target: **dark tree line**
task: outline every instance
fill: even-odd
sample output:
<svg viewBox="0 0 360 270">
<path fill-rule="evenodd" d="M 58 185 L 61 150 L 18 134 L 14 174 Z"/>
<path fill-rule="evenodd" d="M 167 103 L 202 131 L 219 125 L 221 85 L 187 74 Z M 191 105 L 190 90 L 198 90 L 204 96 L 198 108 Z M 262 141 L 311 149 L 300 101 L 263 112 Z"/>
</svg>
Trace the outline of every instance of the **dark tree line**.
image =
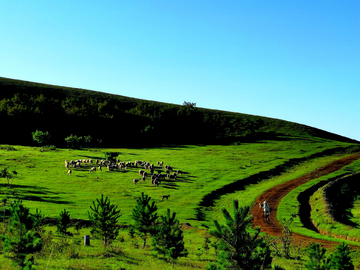
<svg viewBox="0 0 360 270">
<path fill-rule="evenodd" d="M 330 183 L 324 188 L 324 192 L 325 198 L 328 204 L 330 213 L 334 219 L 340 222 L 350 226 L 358 226 L 350 220 L 353 216 L 351 212 L 355 200 L 359 197 L 359 193 L 360 189 L 358 184 L 358 180 L 359 174 L 349 176 L 340 178 Z"/>
<path fill-rule="evenodd" d="M 205 109 L 196 107 L 196 103 L 186 101 L 181 105 L 177 105 L 143 100 L 93 91 L 55 86 L 8 79 L 0 77 L 0 117 L 2 121 L 2 126 L 7 127 L 0 135 L 1 142 L 8 144 L 34 145 L 31 136 L 16 136 L 20 134 L 30 134 L 35 130 L 46 130 L 52 135 L 50 144 L 65 148 L 64 138 L 72 134 L 87 134 L 94 138 L 106 138 L 103 142 L 104 147 L 142 146 L 146 145 L 173 144 L 228 144 L 236 142 L 263 139 L 290 132 L 294 135 L 317 135 L 334 139 L 345 139 L 338 136 L 299 124 L 268 118 L 243 114 Z"/>
<path fill-rule="evenodd" d="M 184 144 L 213 143 L 228 143 L 234 140 L 243 139 L 258 132 L 262 122 L 257 119 L 249 119 L 198 108 L 193 105 L 169 105 L 146 101 L 127 101 L 88 96 L 73 96 L 55 97 L 44 94 L 27 94 L 15 93 L 12 97 L 0 99 L 0 116 L 5 126 L 12 126 L 0 135 L 3 143 L 32 145 L 31 137 L 22 136 L 20 142 L 18 137 L 13 134 L 30 134 L 35 130 L 46 130 L 52 135 L 50 144 L 60 147 L 66 146 L 63 138 L 73 134 L 88 134 L 95 138 L 106 138 L 104 145 L 118 146 L 131 145 L 135 146 L 142 145 L 172 143 Z"/>
</svg>

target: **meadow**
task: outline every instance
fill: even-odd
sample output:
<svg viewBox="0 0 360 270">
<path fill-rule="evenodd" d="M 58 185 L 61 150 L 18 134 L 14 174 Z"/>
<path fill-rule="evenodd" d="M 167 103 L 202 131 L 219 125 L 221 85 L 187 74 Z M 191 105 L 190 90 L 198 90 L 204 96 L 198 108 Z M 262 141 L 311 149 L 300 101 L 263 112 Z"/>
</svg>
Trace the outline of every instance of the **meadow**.
<svg viewBox="0 0 360 270">
<path fill-rule="evenodd" d="M 252 205 L 256 197 L 266 190 L 277 185 L 314 170 L 318 167 L 350 154 L 359 148 L 355 144 L 310 137 L 296 137 L 269 141 L 264 140 L 252 143 L 244 143 L 232 145 L 167 145 L 151 148 L 97 148 L 74 150 L 61 148 L 42 151 L 38 148 L 17 145 L 0 147 L 0 169 L 5 168 L 16 172 L 10 180 L 10 188 L 5 178 L 0 178 L 2 196 L 8 196 L 10 200 L 21 198 L 26 207 L 30 208 L 32 213 L 38 209 L 49 218 L 56 218 L 63 209 L 69 211 L 71 218 L 87 220 L 91 204 L 103 194 L 122 211 L 119 223 L 123 228 L 134 222 L 130 216 L 137 199 L 142 192 L 150 196 L 157 206 L 159 215 L 164 215 L 168 209 L 176 213 L 184 231 L 186 248 L 190 251 L 188 257 L 178 259 L 175 265 L 175 269 L 204 269 L 208 263 L 216 259 L 214 249 L 210 249 L 206 255 L 203 247 L 205 236 L 213 227 L 213 220 L 223 221 L 221 208 L 231 208 L 233 199 L 238 199 L 241 205 Z M 104 251 L 100 239 L 91 239 L 91 247 L 85 247 L 82 243 L 83 236 L 89 233 L 90 228 L 82 228 L 78 234 L 72 227 L 73 236 L 65 237 L 58 234 L 54 226 L 48 225 L 45 230 L 52 233 L 47 246 L 42 253 L 37 255 L 38 269 L 173 269 L 164 259 L 152 256 L 150 239 L 145 249 L 139 248 L 140 239 L 132 239 L 124 229 L 108 250 Z M 88 172 L 92 166 L 87 164 L 68 175 L 64 165 L 64 160 L 89 159 L 104 159 L 106 152 L 118 152 L 120 161 L 129 161 L 142 160 L 156 165 L 158 161 L 183 172 L 175 181 L 165 180 L 158 187 L 151 185 L 149 178 L 144 182 L 140 181 L 135 185 L 132 180 L 139 177 L 139 167 L 130 167 L 125 171 L 107 171 L 105 166 L 102 171 Z M 293 261 L 275 257 L 273 263 L 288 269 L 303 269 L 306 257 Z M 283 203 L 281 217 L 286 217 L 297 208 L 295 195 L 290 195 Z M 10 261 L 3 252 L 0 256 L 0 264 L 6 269 L 12 269 Z M 292 224 L 295 231 L 302 227 L 298 219 Z M 169 200 L 162 200 L 162 195 L 170 195 Z M 358 164 L 350 169 L 358 170 Z"/>
</svg>

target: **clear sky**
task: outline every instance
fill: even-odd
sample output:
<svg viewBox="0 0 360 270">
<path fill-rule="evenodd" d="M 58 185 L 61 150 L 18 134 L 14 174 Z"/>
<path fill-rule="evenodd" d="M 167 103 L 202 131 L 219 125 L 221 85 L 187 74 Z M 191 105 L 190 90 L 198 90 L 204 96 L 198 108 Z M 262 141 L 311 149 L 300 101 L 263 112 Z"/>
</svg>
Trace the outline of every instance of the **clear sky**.
<svg viewBox="0 0 360 270">
<path fill-rule="evenodd" d="M 315 127 L 354 139 L 360 140 L 360 0 L 326 0 L 244 0 L 224 1 L 168 0 L 164 1 L 110 0 L 105 1 L 79 0 L 44 0 L 18 1 L 0 0 L 0 76 L 10 78 L 99 91 L 143 99 L 179 104 L 185 101 L 194 102 L 200 107 L 244 113 L 282 119 Z"/>
</svg>

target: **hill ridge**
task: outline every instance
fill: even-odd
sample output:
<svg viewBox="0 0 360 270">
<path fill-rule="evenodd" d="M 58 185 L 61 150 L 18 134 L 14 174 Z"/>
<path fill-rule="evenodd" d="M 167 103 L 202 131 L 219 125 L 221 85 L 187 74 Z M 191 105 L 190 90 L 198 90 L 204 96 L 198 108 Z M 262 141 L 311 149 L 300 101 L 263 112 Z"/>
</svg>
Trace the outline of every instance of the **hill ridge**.
<svg viewBox="0 0 360 270">
<path fill-rule="evenodd" d="M 203 108 L 140 99 L 98 91 L 67 87 L 6 78 L 0 76 L 0 116 L 4 125 L 12 127 L 0 135 L 1 143 L 13 144 L 34 145 L 30 133 L 36 130 L 47 130 L 51 135 L 52 140 L 51 144 L 61 147 L 67 146 L 64 138 L 72 134 L 79 136 L 91 135 L 94 140 L 92 147 L 101 146 L 133 147 L 152 146 L 164 144 L 227 144 L 248 142 L 267 139 L 290 139 L 294 137 L 302 137 L 306 139 L 318 139 L 342 141 L 359 143 L 358 141 L 336 134 L 305 125 L 274 118 Z M 18 134 L 27 135 L 20 139 L 16 139 Z"/>
</svg>

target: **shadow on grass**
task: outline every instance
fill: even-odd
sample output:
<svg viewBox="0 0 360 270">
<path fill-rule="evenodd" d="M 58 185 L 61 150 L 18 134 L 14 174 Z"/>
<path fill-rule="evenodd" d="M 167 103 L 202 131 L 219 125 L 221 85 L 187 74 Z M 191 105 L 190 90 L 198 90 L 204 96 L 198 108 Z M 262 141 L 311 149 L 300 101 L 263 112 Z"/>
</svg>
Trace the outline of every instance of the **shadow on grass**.
<svg viewBox="0 0 360 270">
<path fill-rule="evenodd" d="M 53 192 L 48 190 L 47 188 L 35 186 L 23 185 L 12 185 L 12 187 L 3 189 L 1 191 L 2 194 L 9 196 L 9 199 L 20 199 L 24 201 L 34 201 L 51 203 L 62 204 L 74 204 L 71 202 L 60 199 L 62 198 L 58 196 L 54 196 L 54 195 L 65 194 L 63 193 Z"/>
<path fill-rule="evenodd" d="M 343 177 L 347 175 L 347 173 L 344 174 L 339 176 L 337 176 L 332 178 L 318 183 L 307 189 L 299 194 L 297 199 L 300 202 L 299 211 L 300 220 L 304 227 L 308 229 L 316 232 L 319 233 L 317 229 L 313 224 L 311 220 L 310 211 L 311 213 L 311 207 L 309 202 L 311 197 L 318 189 L 335 180 Z M 337 221 L 349 226 L 354 227 L 358 227 L 358 223 L 352 222 L 349 218 L 350 215 L 351 217 L 351 213 L 348 208 L 343 210 L 345 212 L 349 212 L 348 215 L 344 215 L 344 218 L 342 219 L 337 220 Z"/>
</svg>

